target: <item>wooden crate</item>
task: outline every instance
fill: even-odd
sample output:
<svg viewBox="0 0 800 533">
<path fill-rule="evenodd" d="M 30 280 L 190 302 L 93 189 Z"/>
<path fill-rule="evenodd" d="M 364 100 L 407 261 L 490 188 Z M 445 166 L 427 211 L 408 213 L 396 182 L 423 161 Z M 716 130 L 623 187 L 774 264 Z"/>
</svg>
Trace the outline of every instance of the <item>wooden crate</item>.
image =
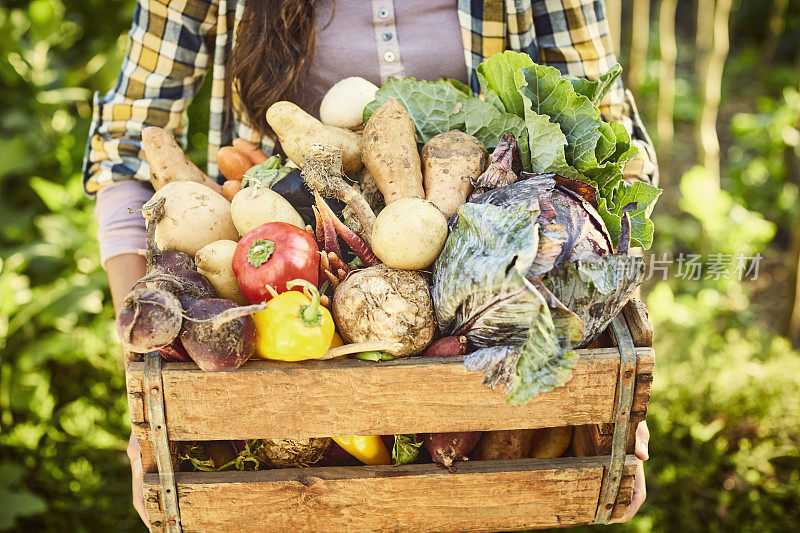
<svg viewBox="0 0 800 533">
<path fill-rule="evenodd" d="M 127 384 L 132 426 L 142 448 L 145 499 L 151 531 L 295 531 L 488 531 L 515 530 L 594 523 L 603 494 L 613 494 L 607 509 L 614 518 L 622 515 L 630 503 L 636 460 L 632 454 L 635 426 L 645 418 L 653 369 L 652 330 L 642 303 L 634 299 L 623 310 L 621 323 L 631 347 L 626 352 L 635 358 L 632 375 L 620 376 L 622 351 L 610 333 L 600 339 L 607 347 L 582 349 L 571 382 L 518 407 L 507 404 L 503 395 L 481 384 L 482 372 L 468 372 L 459 358 L 410 358 L 378 363 L 356 360 L 311 361 L 296 363 L 253 361 L 234 371 L 204 373 L 191 363 L 162 363 L 160 375 L 146 374 L 144 361 L 127 362 Z M 429 463 L 400 466 L 316 467 L 245 472 L 177 472 L 171 477 L 175 457 L 153 442 L 168 442 L 173 455 L 178 441 L 264 438 L 538 428 L 575 425 L 571 458 L 461 462 L 454 473 Z M 614 461 L 622 467 L 619 479 L 609 479 L 614 423 L 630 415 L 630 426 Z M 148 413 L 147 393 L 160 398 L 163 382 L 164 421 L 155 410 Z M 625 382 L 631 385 L 633 397 L 629 409 L 617 409 L 618 398 Z M 176 487 L 179 512 L 172 508 L 171 487 Z"/>
</svg>

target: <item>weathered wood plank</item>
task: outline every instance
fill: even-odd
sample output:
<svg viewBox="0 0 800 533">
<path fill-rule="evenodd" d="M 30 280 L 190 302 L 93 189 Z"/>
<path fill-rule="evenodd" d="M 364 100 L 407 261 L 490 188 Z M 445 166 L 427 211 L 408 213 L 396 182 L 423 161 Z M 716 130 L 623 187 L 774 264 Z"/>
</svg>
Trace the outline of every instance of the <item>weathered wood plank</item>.
<svg viewBox="0 0 800 533">
<path fill-rule="evenodd" d="M 652 347 L 654 331 L 652 323 L 650 322 L 648 313 L 644 303 L 639 298 L 631 298 L 623 308 L 622 312 L 627 322 L 634 342 L 634 346 L 639 347 Z"/>
<path fill-rule="evenodd" d="M 362 434 L 386 434 L 475 430 L 517 429 L 598 423 L 612 421 L 619 360 L 618 352 L 612 348 L 580 350 L 581 357 L 568 384 L 535 398 L 524 406 L 510 406 L 501 392 L 489 389 L 481 383 L 482 372 L 468 372 L 459 357 L 437 358 L 410 358 L 380 363 L 355 360 L 312 361 L 295 363 L 252 361 L 235 371 L 206 373 L 190 363 L 165 363 L 163 373 L 167 424 L 170 440 L 238 440 L 250 438 L 278 438 Z M 649 348 L 637 348 L 637 356 L 643 369 L 652 368 L 653 351 Z M 128 363 L 128 372 L 134 380 L 143 373 L 143 363 Z"/>
<path fill-rule="evenodd" d="M 629 432 L 628 436 L 627 453 L 633 453 L 635 442 L 635 434 L 639 423 L 645 420 L 649 403 L 655 363 L 654 358 L 639 358 L 637 365 L 637 372 L 633 399 L 631 409 Z"/>
<path fill-rule="evenodd" d="M 482 461 L 460 464 L 454 474 L 433 465 L 338 467 L 272 470 L 256 472 L 177 473 L 177 481 L 183 530 L 188 533 L 198 531 L 374 531 L 411 531 L 418 532 L 515 530 L 590 523 L 594 518 L 603 472 L 609 457 L 586 457 L 582 458 L 526 459 L 507 461 Z M 157 503 L 151 496 L 157 488 L 157 475 L 147 474 L 145 478 L 145 494 L 152 531 L 161 531 Z M 631 483 L 623 483 L 614 514 L 621 515 L 630 501 Z M 625 462 L 625 477 L 632 479 L 636 460 L 630 455 Z"/>
</svg>

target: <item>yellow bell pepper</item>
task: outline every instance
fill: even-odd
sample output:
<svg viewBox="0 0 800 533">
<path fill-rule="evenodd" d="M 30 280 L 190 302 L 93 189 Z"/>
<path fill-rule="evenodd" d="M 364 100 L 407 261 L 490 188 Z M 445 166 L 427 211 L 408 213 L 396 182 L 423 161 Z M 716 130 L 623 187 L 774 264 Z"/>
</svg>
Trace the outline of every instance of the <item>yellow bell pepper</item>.
<svg viewBox="0 0 800 533">
<path fill-rule="evenodd" d="M 268 303 L 266 309 L 253 314 L 256 327 L 256 351 L 255 358 L 270 359 L 286 361 L 296 361 L 321 358 L 330 347 L 334 337 L 335 329 L 334 322 L 330 313 L 326 308 L 320 305 L 318 290 L 310 283 L 300 278 L 286 283 L 287 288 L 301 286 L 309 289 L 312 295 L 311 300 L 301 292 L 289 290 L 272 298 Z"/>
<path fill-rule="evenodd" d="M 348 453 L 367 465 L 388 465 L 392 463 L 391 457 L 380 436 L 342 436 L 340 437 L 333 437 L 333 440 Z"/>
<path fill-rule="evenodd" d="M 338 333 L 339 332 L 335 332 L 333 338 L 330 348 L 333 348 L 341 346 L 345 345 L 341 337 Z"/>
</svg>

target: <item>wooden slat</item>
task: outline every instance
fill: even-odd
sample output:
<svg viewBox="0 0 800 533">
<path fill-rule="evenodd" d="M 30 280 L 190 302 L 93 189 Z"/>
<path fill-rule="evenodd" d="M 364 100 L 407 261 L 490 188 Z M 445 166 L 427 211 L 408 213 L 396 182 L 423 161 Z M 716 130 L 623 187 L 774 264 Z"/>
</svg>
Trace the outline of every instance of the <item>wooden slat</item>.
<svg viewBox="0 0 800 533">
<path fill-rule="evenodd" d="M 591 523 L 594 517 L 604 469 L 608 464 L 609 457 L 586 457 L 582 458 L 528 459 L 505 461 L 484 461 L 459 464 L 455 474 L 431 464 L 366 467 L 335 467 L 273 470 L 254 472 L 177 473 L 177 479 L 182 523 L 185 532 L 214 531 L 314 531 L 325 532 L 348 531 L 412 531 L 416 532 L 517 530 Z M 621 516 L 630 501 L 635 457 L 627 456 L 623 481 L 614 515 Z M 160 517 L 157 505 L 149 495 L 157 489 L 157 476 L 148 473 L 145 477 L 145 492 L 149 517 Z M 162 531 L 162 524 L 157 521 L 151 524 L 151 531 Z"/>
<path fill-rule="evenodd" d="M 652 347 L 654 331 L 653 326 L 649 319 L 647 310 L 644 303 L 639 298 L 631 298 L 624 307 L 622 311 L 630 330 L 634 342 L 634 346 L 639 347 Z"/>
<path fill-rule="evenodd" d="M 630 423 L 627 449 L 627 453 L 633 453 L 635 442 L 635 434 L 638 424 L 642 421 L 646 419 L 647 410 L 649 402 L 654 369 L 654 358 L 643 359 L 639 358 L 637 366 L 637 370 L 633 401 L 631 407 Z"/>
<path fill-rule="evenodd" d="M 476 430 L 518 429 L 599 423 L 612 421 L 619 359 L 616 348 L 579 350 L 581 357 L 568 384 L 535 398 L 524 406 L 510 406 L 500 391 L 491 390 L 481 383 L 482 372 L 468 372 L 459 357 L 437 358 L 410 358 L 380 363 L 356 360 L 311 361 L 296 363 L 269 361 L 252 361 L 236 371 L 205 373 L 190 363 L 165 363 L 163 374 L 167 423 L 171 440 L 238 440 L 250 438 L 279 438 L 363 434 L 388 434 Z M 638 348 L 637 356 L 643 369 L 652 368 L 653 352 L 651 348 Z M 143 370 L 143 363 L 128 363 L 129 379 L 139 379 Z"/>
</svg>

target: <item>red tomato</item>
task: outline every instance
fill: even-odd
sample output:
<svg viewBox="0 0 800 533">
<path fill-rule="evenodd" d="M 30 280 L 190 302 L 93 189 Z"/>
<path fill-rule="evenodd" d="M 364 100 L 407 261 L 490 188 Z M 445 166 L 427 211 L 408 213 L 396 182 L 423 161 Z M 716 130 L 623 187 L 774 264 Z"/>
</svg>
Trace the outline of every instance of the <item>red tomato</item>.
<svg viewBox="0 0 800 533">
<path fill-rule="evenodd" d="M 300 278 L 318 286 L 319 263 L 320 259 L 318 246 L 313 238 L 304 230 L 284 222 L 270 222 L 257 227 L 242 238 L 239 242 L 233 256 L 232 268 L 244 295 L 252 303 L 269 301 L 272 296 L 266 285 L 271 286 L 278 294 L 287 291 L 286 282 Z"/>
</svg>

